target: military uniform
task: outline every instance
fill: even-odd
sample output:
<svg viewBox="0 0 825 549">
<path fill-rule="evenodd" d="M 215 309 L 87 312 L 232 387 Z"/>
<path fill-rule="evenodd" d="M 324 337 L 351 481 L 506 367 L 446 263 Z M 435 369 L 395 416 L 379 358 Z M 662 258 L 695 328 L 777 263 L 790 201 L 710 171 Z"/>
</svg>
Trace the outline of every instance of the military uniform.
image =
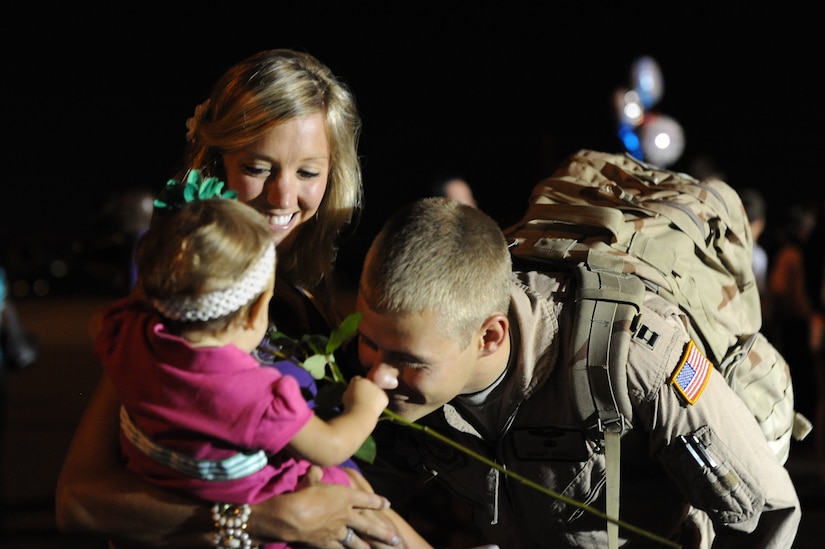
<svg viewBox="0 0 825 549">
<path fill-rule="evenodd" d="M 730 389 L 721 375 L 711 370 L 696 401 L 691 405 L 671 381 L 691 342 L 680 311 L 664 300 L 650 293 L 642 309 L 640 321 L 657 337 L 632 342 L 627 371 L 628 394 L 634 411 L 633 426 L 622 438 L 620 520 L 690 547 L 711 546 L 708 534 L 698 541 L 703 520 L 709 517 L 717 534 L 713 547 L 791 547 L 801 515 L 799 500 L 786 469 L 775 459 L 750 411 Z M 417 422 L 427 426 L 517 474 L 548 489 L 605 512 L 605 457 L 600 445 L 586 433 L 575 410 L 564 340 L 571 323 L 570 282 L 560 277 L 532 272 L 514 274 L 510 311 L 512 350 L 507 370 L 493 387 L 476 395 L 463 395 Z M 395 426 L 375 435 L 379 445 L 379 461 L 364 471 L 377 492 L 388 496 L 396 507 L 420 477 L 434 476 L 470 506 L 474 522 L 490 543 L 498 543 L 502 549 L 531 549 L 547 547 L 607 547 L 606 521 L 592 513 L 541 492 L 417 430 Z M 658 546 L 648 539 L 622 529 L 620 537 L 627 547 Z"/>
</svg>

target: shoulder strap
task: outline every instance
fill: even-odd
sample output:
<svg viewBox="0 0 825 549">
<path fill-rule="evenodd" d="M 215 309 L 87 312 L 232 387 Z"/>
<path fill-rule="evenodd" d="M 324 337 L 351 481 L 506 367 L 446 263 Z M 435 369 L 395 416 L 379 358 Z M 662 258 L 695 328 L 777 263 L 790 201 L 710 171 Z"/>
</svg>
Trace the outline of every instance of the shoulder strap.
<svg viewBox="0 0 825 549">
<path fill-rule="evenodd" d="M 620 436 L 626 430 L 632 428 L 631 420 L 632 412 L 627 388 L 626 367 L 632 335 L 644 296 L 645 287 L 639 278 L 633 275 L 607 270 L 598 270 L 581 263 L 575 269 L 577 281 L 574 324 L 571 350 L 573 359 L 571 374 L 573 378 L 574 402 L 580 417 L 586 418 L 588 428 L 604 448 L 606 464 L 606 512 L 608 517 L 619 519 L 620 495 Z M 618 545 L 618 524 L 610 520 L 607 524 L 608 549 L 616 549 Z"/>
<path fill-rule="evenodd" d="M 643 302 L 645 287 L 639 278 L 634 275 L 594 268 L 585 264 L 580 264 L 575 268 L 577 283 L 571 353 L 571 375 L 573 379 L 574 399 L 577 410 L 594 436 L 601 440 L 605 431 L 615 431 L 621 433 L 632 427 L 630 419 L 632 414 L 627 388 L 626 367 L 630 345 L 636 318 Z"/>
</svg>

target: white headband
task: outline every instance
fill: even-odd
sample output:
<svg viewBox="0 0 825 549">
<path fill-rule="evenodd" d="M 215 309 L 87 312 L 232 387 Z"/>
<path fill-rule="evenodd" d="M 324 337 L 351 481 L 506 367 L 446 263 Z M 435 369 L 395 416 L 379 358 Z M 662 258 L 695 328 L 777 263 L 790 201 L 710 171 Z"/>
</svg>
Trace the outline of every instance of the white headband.
<svg viewBox="0 0 825 549">
<path fill-rule="evenodd" d="M 163 301 L 153 300 L 152 304 L 166 318 L 178 321 L 204 321 L 219 318 L 236 311 L 248 303 L 262 292 L 269 281 L 275 268 L 275 245 L 271 243 L 259 259 L 251 267 L 237 283 L 225 289 L 211 292 L 195 298 L 174 299 Z"/>
</svg>

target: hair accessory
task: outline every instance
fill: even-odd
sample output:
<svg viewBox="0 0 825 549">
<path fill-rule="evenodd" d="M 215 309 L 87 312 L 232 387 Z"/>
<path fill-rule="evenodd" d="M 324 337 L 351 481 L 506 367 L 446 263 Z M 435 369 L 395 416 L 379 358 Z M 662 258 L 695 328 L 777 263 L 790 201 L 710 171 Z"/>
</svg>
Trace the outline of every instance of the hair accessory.
<svg viewBox="0 0 825 549">
<path fill-rule="evenodd" d="M 251 513 L 251 505 L 245 504 L 214 503 L 211 510 L 214 525 L 217 530 L 213 539 L 213 545 L 218 548 L 251 549 L 252 545 L 250 536 L 246 530 Z"/>
<path fill-rule="evenodd" d="M 188 297 L 163 301 L 153 300 L 152 304 L 163 316 L 169 319 L 179 321 L 205 321 L 222 317 L 236 311 L 248 303 L 262 292 L 273 274 L 275 267 L 275 248 L 274 243 L 270 243 L 263 254 L 244 274 L 234 285 L 222 290 L 213 291 L 194 298 Z"/>
<path fill-rule="evenodd" d="M 186 139 L 190 142 L 194 140 L 196 130 L 200 123 L 210 103 L 210 99 L 208 99 L 196 106 L 192 117 L 186 120 L 186 124 L 187 130 Z"/>
<path fill-rule="evenodd" d="M 237 192 L 230 190 L 223 190 L 224 182 L 220 181 L 215 176 L 204 179 L 200 169 L 190 169 L 187 175 L 186 181 L 181 183 L 171 178 L 154 201 L 154 207 L 158 210 L 164 210 L 171 211 L 179 209 L 186 203 L 196 200 L 205 200 L 214 198 L 229 199 L 237 199 Z"/>
</svg>

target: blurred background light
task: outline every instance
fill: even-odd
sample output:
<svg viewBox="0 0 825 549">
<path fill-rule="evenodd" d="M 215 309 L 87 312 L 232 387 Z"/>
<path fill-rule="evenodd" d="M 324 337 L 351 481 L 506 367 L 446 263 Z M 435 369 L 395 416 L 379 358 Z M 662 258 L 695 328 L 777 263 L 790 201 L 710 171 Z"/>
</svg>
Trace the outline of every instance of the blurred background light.
<svg viewBox="0 0 825 549">
<path fill-rule="evenodd" d="M 684 151 L 685 139 L 681 125 L 674 119 L 666 115 L 656 114 L 647 117 L 639 132 L 641 147 L 645 161 L 663 167 L 670 166 L 678 160 Z"/>
<path fill-rule="evenodd" d="M 664 93 L 664 83 L 661 71 L 657 62 L 651 56 L 642 56 L 633 63 L 631 70 L 631 82 L 633 89 L 637 92 L 641 102 L 645 109 L 649 109 L 654 105 L 659 102 Z"/>
<path fill-rule="evenodd" d="M 614 107 L 618 122 L 618 136 L 627 152 L 636 158 L 664 168 L 674 164 L 683 154 L 685 147 L 685 136 L 680 123 L 671 117 L 651 110 L 662 98 L 664 91 L 664 80 L 658 64 L 651 56 L 641 56 L 632 63 L 630 73 L 631 89 L 620 88 L 614 92 Z"/>
</svg>

